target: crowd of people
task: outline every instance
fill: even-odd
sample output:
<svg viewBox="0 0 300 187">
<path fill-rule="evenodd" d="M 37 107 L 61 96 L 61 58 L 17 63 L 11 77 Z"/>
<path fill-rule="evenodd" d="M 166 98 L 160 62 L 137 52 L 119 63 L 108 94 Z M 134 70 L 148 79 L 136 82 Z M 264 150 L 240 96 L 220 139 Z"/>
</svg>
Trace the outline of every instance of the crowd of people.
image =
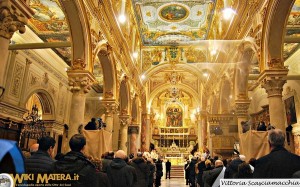
<svg viewBox="0 0 300 187">
<path fill-rule="evenodd" d="M 84 155 L 86 140 L 84 136 L 80 134 L 76 134 L 70 138 L 69 144 L 71 151 L 65 154 L 57 154 L 53 160 L 54 147 L 56 142 L 53 138 L 48 136 L 40 138 L 37 144 L 32 145 L 30 151 L 31 156 L 25 159 L 25 173 L 34 175 L 39 174 L 63 174 L 72 176 L 66 180 L 61 178 L 56 178 L 50 181 L 50 183 L 62 184 L 69 184 L 75 187 L 139 187 L 157 187 L 161 186 L 161 179 L 163 175 L 163 167 L 161 159 L 153 159 L 148 155 L 139 151 L 135 157 L 132 153 L 128 156 L 122 149 L 115 152 L 107 152 L 102 155 L 100 159 L 93 159 Z M 186 184 L 192 187 L 216 187 L 220 185 L 220 179 L 251 178 L 291 178 L 293 177 L 300 178 L 300 157 L 287 151 L 284 147 L 285 139 L 285 133 L 279 129 L 274 129 L 269 131 L 268 136 L 268 141 L 271 149 L 270 153 L 256 160 L 255 158 L 247 159 L 244 155 L 238 154 L 234 155 L 231 159 L 223 159 L 216 156 L 212 159 L 208 153 L 201 156 L 194 156 L 184 165 Z M 171 164 L 168 160 L 166 164 L 166 171 L 170 172 L 171 168 Z M 24 181 L 28 183 L 36 183 L 35 178 Z M 170 177 L 170 174 L 165 177 Z"/>
<path fill-rule="evenodd" d="M 195 156 L 185 164 L 185 173 L 186 185 L 193 187 L 199 186 L 202 187 L 216 187 L 220 185 L 220 179 L 255 178 L 270 178 L 300 178 L 300 158 L 299 156 L 289 152 L 284 148 L 285 138 L 284 132 L 279 129 L 269 130 L 268 136 L 268 140 L 271 151 L 270 153 L 256 160 L 255 158 L 251 158 L 247 161 L 246 156 L 239 154 L 233 155 L 233 157 L 229 159 L 220 159 L 217 155 L 213 158 L 203 156 L 199 158 Z"/>
</svg>

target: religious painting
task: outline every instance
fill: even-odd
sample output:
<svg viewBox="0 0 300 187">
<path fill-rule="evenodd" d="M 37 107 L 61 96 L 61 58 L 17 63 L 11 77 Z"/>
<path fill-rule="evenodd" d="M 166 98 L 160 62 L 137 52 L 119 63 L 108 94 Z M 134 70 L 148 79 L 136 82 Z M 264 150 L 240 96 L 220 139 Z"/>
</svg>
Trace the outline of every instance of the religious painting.
<svg viewBox="0 0 300 187">
<path fill-rule="evenodd" d="M 166 21 L 173 22 L 177 22 L 183 20 L 187 17 L 189 13 L 187 9 L 183 6 L 178 4 L 171 4 L 169 5 L 164 7 L 160 10 L 159 14 L 162 19 Z"/>
<path fill-rule="evenodd" d="M 168 107 L 166 113 L 166 126 L 169 127 L 181 127 L 183 126 L 182 117 L 182 110 L 180 106 L 176 105 L 174 106 Z"/>
<path fill-rule="evenodd" d="M 284 99 L 285 107 L 287 121 L 287 125 L 291 125 L 297 123 L 296 109 L 295 108 L 294 96 L 290 97 L 285 100 Z"/>
</svg>

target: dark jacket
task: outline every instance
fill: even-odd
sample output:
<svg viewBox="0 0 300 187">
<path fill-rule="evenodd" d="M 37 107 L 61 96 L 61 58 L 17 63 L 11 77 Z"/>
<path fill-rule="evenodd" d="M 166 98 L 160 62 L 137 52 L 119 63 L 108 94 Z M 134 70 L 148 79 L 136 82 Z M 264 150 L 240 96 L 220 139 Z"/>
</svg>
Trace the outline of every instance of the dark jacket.
<svg viewBox="0 0 300 187">
<path fill-rule="evenodd" d="M 189 164 L 191 163 L 187 163 L 184 165 L 185 175 L 185 179 L 189 179 L 189 175 L 190 171 Z"/>
<path fill-rule="evenodd" d="M 130 163 L 130 165 L 134 167 L 136 171 L 137 177 L 137 181 L 134 185 L 134 187 L 146 187 L 148 184 L 149 176 L 150 172 L 149 167 L 148 168 L 146 161 L 141 157 L 137 157 L 139 158 L 134 158 Z"/>
<path fill-rule="evenodd" d="M 107 174 L 103 172 L 98 172 L 95 174 L 97 174 L 99 182 L 98 187 L 111 187 Z"/>
<path fill-rule="evenodd" d="M 257 160 L 255 166 L 253 176 L 253 178 L 292 178 L 293 173 L 294 173 L 299 170 L 300 170 L 300 157 L 287 151 L 285 148 L 281 147 L 277 148 L 274 148 L 268 155 L 264 156 Z"/>
<path fill-rule="evenodd" d="M 211 170 L 205 171 L 203 173 L 203 177 L 204 187 L 211 187 L 214 183 L 217 178 L 221 172 L 223 168 L 223 166 L 218 166 L 220 167 L 217 167 Z"/>
<path fill-rule="evenodd" d="M 26 173 L 31 174 L 38 174 L 53 173 L 54 170 L 53 165 L 54 161 L 47 152 L 39 150 L 37 152 L 32 155 L 32 156 L 25 160 L 25 163 Z"/>
<path fill-rule="evenodd" d="M 57 181 L 57 183 L 63 182 L 61 183 L 66 184 L 71 184 L 72 187 L 93 187 L 98 186 L 98 179 L 99 177 L 97 176 L 95 166 L 80 152 L 69 151 L 63 158 L 58 161 L 54 163 L 54 167 L 55 173 L 58 173 L 71 174 L 71 176 L 74 176 L 74 174 L 78 174 L 79 176 L 78 180 L 64 181 Z"/>
<path fill-rule="evenodd" d="M 126 163 L 125 161 L 119 158 L 114 158 L 111 163 L 107 168 L 107 175 L 109 179 L 110 183 L 112 187 L 133 187 L 136 177 L 136 173 L 134 168 Z"/>
<path fill-rule="evenodd" d="M 171 169 L 171 163 L 172 162 L 168 161 L 166 163 L 166 171 L 170 171 Z"/>
<path fill-rule="evenodd" d="M 202 162 L 198 163 L 197 168 L 198 172 L 197 177 L 197 183 L 202 187 L 204 186 L 203 179 L 202 181 L 203 172 L 206 168 L 205 161 L 200 161 Z"/>
<path fill-rule="evenodd" d="M 196 158 L 192 158 L 189 166 L 190 170 L 189 177 L 190 184 L 191 182 L 194 186 L 196 174 L 195 172 L 195 168 L 197 161 L 197 159 Z"/>
<path fill-rule="evenodd" d="M 149 174 L 148 187 L 153 187 L 154 180 L 154 176 L 155 170 L 156 169 L 154 164 L 153 164 L 149 161 L 147 161 L 147 165 L 149 169 L 150 174 L 149 172 Z"/>
<path fill-rule="evenodd" d="M 225 171 L 224 177 L 225 179 L 228 178 L 237 178 L 237 176 L 236 176 L 238 172 L 238 166 L 242 163 L 244 162 L 241 159 L 237 158 L 233 160 L 232 160 L 228 166 Z"/>
</svg>

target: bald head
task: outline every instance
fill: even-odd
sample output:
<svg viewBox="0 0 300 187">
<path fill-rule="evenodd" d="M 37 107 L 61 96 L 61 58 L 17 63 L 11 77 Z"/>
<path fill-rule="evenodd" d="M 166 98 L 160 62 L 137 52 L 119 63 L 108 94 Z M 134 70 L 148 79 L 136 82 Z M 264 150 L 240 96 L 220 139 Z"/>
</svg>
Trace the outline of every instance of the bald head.
<svg viewBox="0 0 300 187">
<path fill-rule="evenodd" d="M 285 135 L 283 131 L 279 129 L 272 129 L 274 130 L 269 130 L 268 133 L 268 140 L 272 148 L 277 147 L 283 147 L 284 145 L 285 139 Z"/>
<path fill-rule="evenodd" d="M 32 144 L 30 148 L 30 153 L 33 153 L 37 151 L 39 147 L 39 144 L 35 143 L 36 144 Z"/>
<path fill-rule="evenodd" d="M 126 154 L 123 150 L 119 150 L 115 153 L 114 157 L 116 158 L 125 159 L 126 158 Z"/>
<path fill-rule="evenodd" d="M 215 163 L 215 167 L 223 166 L 223 162 L 220 160 L 216 160 Z"/>
</svg>

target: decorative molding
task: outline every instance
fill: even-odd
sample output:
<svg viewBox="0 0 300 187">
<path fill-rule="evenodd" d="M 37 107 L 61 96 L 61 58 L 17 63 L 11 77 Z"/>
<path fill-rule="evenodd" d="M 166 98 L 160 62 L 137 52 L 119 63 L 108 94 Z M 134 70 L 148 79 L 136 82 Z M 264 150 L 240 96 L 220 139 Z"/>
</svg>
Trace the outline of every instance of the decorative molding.
<svg viewBox="0 0 300 187">
<path fill-rule="evenodd" d="M 71 67 L 73 71 L 74 70 L 84 70 L 86 66 L 86 64 L 83 59 L 77 58 L 79 59 L 74 60 Z"/>
<path fill-rule="evenodd" d="M 52 74 L 58 79 L 59 79 L 60 82 L 66 84 L 64 85 L 68 85 L 68 81 L 66 77 L 63 75 L 62 75 L 59 73 L 45 62 L 41 60 L 30 52 L 29 50 L 24 50 L 21 52 L 23 52 L 33 60 L 36 62 L 44 68 L 45 68 L 47 72 Z"/>
<path fill-rule="evenodd" d="M 23 117 L 26 112 L 28 112 L 28 110 L 23 108 L 17 107 L 13 105 L 3 102 L 0 102 L 0 116 L 2 116 L 11 118 L 21 121 L 23 121 Z"/>
<path fill-rule="evenodd" d="M 235 111 L 237 116 L 244 116 L 248 115 L 248 111 L 251 101 L 252 100 L 236 100 L 235 102 L 235 106 L 236 110 Z"/>
<path fill-rule="evenodd" d="M 130 122 L 130 116 L 128 115 L 119 115 L 119 118 L 121 126 L 127 126 Z"/>
<path fill-rule="evenodd" d="M 103 104 L 106 109 L 106 115 L 109 115 L 117 113 L 117 109 L 119 104 L 116 100 L 112 99 L 103 99 L 101 103 Z"/>
<path fill-rule="evenodd" d="M 0 3 L 0 37 L 3 37 L 7 39 L 11 39 L 14 33 L 14 32 L 18 31 L 22 34 L 25 33 L 25 26 L 27 23 L 29 18 L 31 18 L 34 13 L 24 1 L 6 0 L 2 0 Z"/>
<path fill-rule="evenodd" d="M 266 89 L 266 91 L 268 95 L 268 97 L 279 96 L 281 97 L 282 96 L 283 86 L 286 82 L 286 78 L 288 73 L 288 69 L 284 68 L 285 69 L 279 69 L 265 70 L 258 79 L 260 83 L 261 81 L 261 86 Z"/>
<path fill-rule="evenodd" d="M 12 84 L 10 89 L 10 93 L 16 97 L 19 97 L 20 91 L 20 90 L 22 87 L 22 79 L 25 69 L 26 68 L 19 63 L 16 63 L 16 64 L 13 75 L 13 79 Z"/>
<path fill-rule="evenodd" d="M 272 69 L 282 69 L 286 68 L 284 66 L 283 60 L 279 58 L 275 58 L 271 59 L 271 60 L 267 62 L 269 68 Z"/>
<path fill-rule="evenodd" d="M 79 92 L 88 93 L 91 88 L 93 82 L 95 82 L 95 78 L 94 77 L 89 71 L 85 70 L 70 70 L 66 72 L 68 73 L 69 81 L 70 91 L 74 93 Z"/>
</svg>

